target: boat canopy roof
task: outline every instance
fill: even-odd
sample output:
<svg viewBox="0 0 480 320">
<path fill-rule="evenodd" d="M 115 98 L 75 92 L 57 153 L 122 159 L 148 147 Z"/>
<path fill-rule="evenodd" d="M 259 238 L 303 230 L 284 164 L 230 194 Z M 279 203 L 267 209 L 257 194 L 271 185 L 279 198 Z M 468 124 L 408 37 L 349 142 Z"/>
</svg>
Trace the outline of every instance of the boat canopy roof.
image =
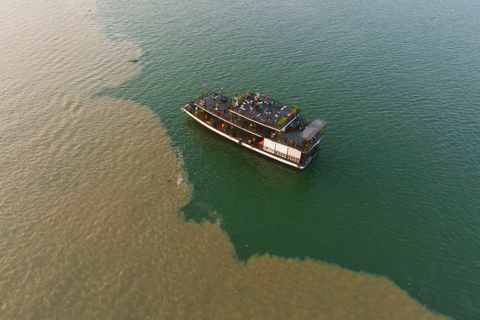
<svg viewBox="0 0 480 320">
<path fill-rule="evenodd" d="M 306 140 L 310 140 L 312 138 L 323 128 L 324 128 L 327 123 L 327 121 L 320 119 L 315 119 L 311 124 L 307 126 L 305 130 L 300 134 L 300 137 Z"/>
</svg>

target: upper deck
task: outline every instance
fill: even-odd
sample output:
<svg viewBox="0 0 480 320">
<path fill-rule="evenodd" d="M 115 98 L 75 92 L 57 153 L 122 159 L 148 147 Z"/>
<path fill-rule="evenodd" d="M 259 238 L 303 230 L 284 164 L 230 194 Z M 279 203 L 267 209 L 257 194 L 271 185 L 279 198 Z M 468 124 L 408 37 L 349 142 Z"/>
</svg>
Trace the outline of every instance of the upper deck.
<svg viewBox="0 0 480 320">
<path fill-rule="evenodd" d="M 299 107 L 294 106 L 290 106 L 266 97 L 248 94 L 237 98 L 240 100 L 237 107 L 233 99 L 213 93 L 201 99 L 208 107 L 213 108 L 224 113 L 233 113 L 273 130 L 285 132 L 286 128 L 297 119 L 300 113 Z"/>
<path fill-rule="evenodd" d="M 248 94 L 237 98 L 239 101 L 237 106 L 234 99 L 216 93 L 212 93 L 197 98 L 196 102 L 189 104 L 196 109 L 188 108 L 192 114 L 199 108 L 204 110 L 226 123 L 242 129 L 246 134 L 269 140 L 305 152 L 316 146 L 323 136 L 323 128 L 327 122 L 318 118 L 308 126 L 305 125 L 301 116 L 299 107 L 294 106 L 290 106 L 272 99 L 258 95 Z"/>
</svg>

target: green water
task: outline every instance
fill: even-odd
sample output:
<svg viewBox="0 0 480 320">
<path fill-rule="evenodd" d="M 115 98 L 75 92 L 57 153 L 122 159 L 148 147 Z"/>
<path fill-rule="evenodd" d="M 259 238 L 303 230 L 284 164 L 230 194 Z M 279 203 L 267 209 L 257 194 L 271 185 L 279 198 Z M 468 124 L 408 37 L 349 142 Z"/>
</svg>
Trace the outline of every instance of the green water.
<svg viewBox="0 0 480 320">
<path fill-rule="evenodd" d="M 480 3 L 474 0 L 446 1 L 267 1 L 260 3 L 249 1 L 156 2 L 150 1 L 100 1 L 98 19 L 112 39 L 133 41 L 145 51 L 139 62 L 143 69 L 141 76 L 112 93 L 148 106 L 157 113 L 182 157 L 194 189 L 193 200 L 184 211 L 187 217 L 196 220 L 220 218 L 236 249 L 239 259 L 245 260 L 254 255 L 267 253 L 286 257 L 313 258 L 351 269 L 386 276 L 428 308 L 457 319 L 480 319 L 480 120 Z M 180 106 L 205 90 L 221 92 L 221 86 L 228 95 L 254 90 L 286 103 L 300 105 L 304 114 L 329 120 L 319 155 L 304 172 L 296 170 L 251 152 L 208 131 L 180 112 Z"/>
</svg>

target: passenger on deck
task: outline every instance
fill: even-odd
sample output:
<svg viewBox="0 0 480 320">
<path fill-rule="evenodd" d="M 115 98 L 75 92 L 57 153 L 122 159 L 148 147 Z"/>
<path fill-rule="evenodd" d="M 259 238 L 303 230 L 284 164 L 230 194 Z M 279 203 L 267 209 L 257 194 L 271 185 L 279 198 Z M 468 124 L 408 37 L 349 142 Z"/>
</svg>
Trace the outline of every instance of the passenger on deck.
<svg viewBox="0 0 480 320">
<path fill-rule="evenodd" d="M 239 101 L 238 96 L 237 92 L 236 94 L 235 92 L 234 102 L 235 100 L 235 107 L 238 107 L 239 106 L 238 101 Z"/>
<path fill-rule="evenodd" d="M 250 93 L 248 93 L 245 95 L 245 99 L 250 99 L 251 97 Z"/>
</svg>

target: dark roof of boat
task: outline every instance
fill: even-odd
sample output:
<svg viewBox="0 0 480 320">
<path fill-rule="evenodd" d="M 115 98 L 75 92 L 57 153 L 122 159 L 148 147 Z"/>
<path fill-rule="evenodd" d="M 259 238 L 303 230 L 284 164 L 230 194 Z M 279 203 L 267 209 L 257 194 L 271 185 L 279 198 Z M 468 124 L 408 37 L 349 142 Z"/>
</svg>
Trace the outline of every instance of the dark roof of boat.
<svg viewBox="0 0 480 320">
<path fill-rule="evenodd" d="M 311 124 L 307 126 L 305 130 L 300 134 L 300 137 L 304 139 L 309 140 L 315 136 L 327 123 L 327 121 L 320 119 L 315 119 Z"/>
<path fill-rule="evenodd" d="M 234 113 L 240 116 L 257 122 L 274 130 L 285 131 L 285 129 L 290 123 L 294 121 L 299 114 L 298 107 L 288 105 L 270 98 L 261 96 L 257 98 L 253 93 L 248 99 L 246 95 L 242 97 L 243 101 L 238 106 L 233 108 L 231 103 L 233 99 L 216 93 L 210 93 L 207 97 L 202 97 L 201 101 L 205 103 L 208 107 L 213 108 L 218 104 L 220 110 L 226 109 L 230 113 Z M 250 101 L 252 102 L 254 107 L 252 112 L 249 106 Z M 258 107 L 255 105 L 258 101 Z"/>
</svg>

